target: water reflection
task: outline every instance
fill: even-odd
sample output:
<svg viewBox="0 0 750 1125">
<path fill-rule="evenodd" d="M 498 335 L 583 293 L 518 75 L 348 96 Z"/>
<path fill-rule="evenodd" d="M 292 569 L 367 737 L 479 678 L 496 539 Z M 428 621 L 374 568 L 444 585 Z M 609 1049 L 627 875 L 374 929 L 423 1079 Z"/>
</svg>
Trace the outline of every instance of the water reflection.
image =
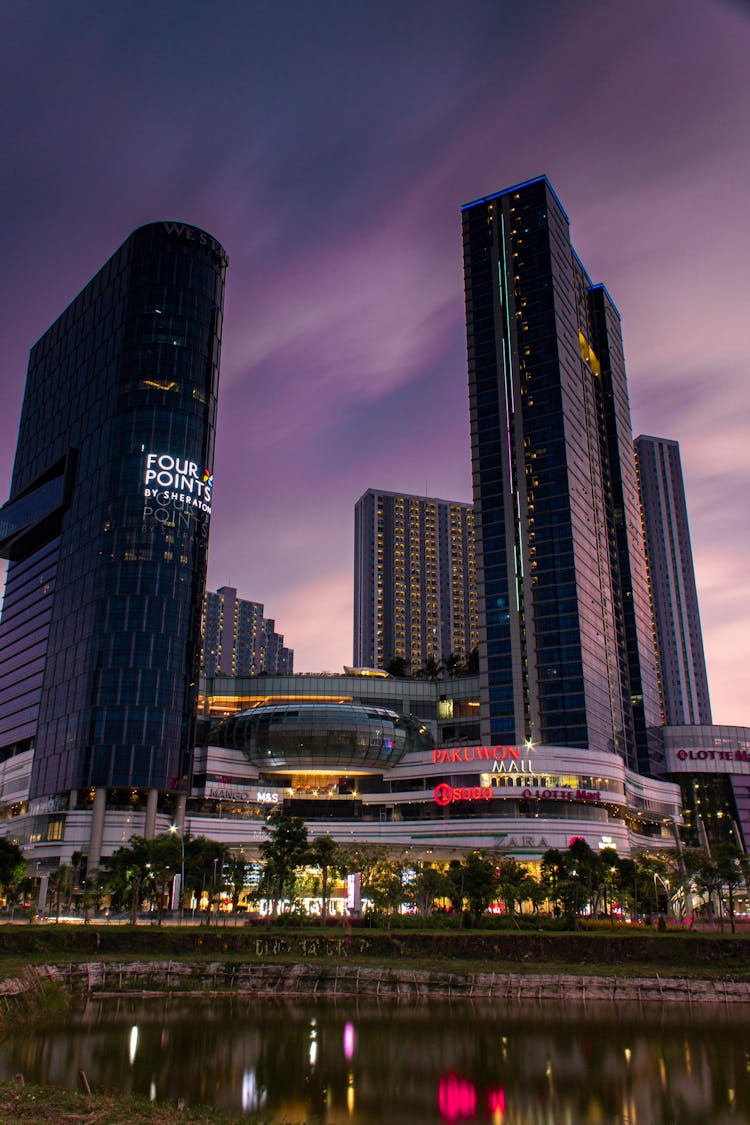
<svg viewBox="0 0 750 1125">
<path fill-rule="evenodd" d="M 641 1125 L 750 1123 L 750 1019 L 725 1010 L 560 1010 L 549 1007 L 430 1006 L 405 1008 L 367 1004 L 280 1003 L 262 1000 L 217 1004 L 154 1001 L 95 1003 L 63 1027 L 19 1034 L 0 1045 L 0 1075 L 22 1073 L 30 1080 L 74 1086 L 81 1068 L 96 1089 L 139 1093 L 150 1098 L 212 1104 L 241 1113 L 338 1125 L 488 1122 L 492 1125 Z"/>
</svg>

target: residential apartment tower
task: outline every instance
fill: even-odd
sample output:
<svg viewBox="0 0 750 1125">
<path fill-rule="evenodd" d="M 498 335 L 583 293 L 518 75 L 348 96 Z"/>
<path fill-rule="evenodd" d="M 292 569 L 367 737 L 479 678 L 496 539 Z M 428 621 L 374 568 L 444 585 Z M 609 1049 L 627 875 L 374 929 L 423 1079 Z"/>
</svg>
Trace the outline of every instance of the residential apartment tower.
<svg viewBox="0 0 750 1125">
<path fill-rule="evenodd" d="M 354 665 L 381 668 L 394 658 L 402 659 L 412 674 L 422 669 L 430 659 L 439 665 L 450 655 L 465 663 L 478 643 L 478 627 L 473 510 L 470 505 L 414 495 L 368 490 L 357 502 L 355 509 L 354 655 Z"/>
</svg>

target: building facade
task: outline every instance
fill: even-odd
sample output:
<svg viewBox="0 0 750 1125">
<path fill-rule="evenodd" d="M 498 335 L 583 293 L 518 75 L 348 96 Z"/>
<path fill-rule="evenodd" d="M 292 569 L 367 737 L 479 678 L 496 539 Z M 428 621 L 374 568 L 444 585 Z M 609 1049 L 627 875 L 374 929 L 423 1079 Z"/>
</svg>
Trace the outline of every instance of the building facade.
<svg viewBox="0 0 750 1125">
<path fill-rule="evenodd" d="M 264 604 L 238 598 L 236 588 L 224 586 L 215 592 L 207 591 L 204 598 L 202 632 L 203 642 L 201 670 L 205 676 L 253 676 L 262 673 L 293 674 L 293 650 L 284 646 L 284 636 L 275 632 L 275 621 L 264 617 Z"/>
<path fill-rule="evenodd" d="M 396 657 L 414 674 L 430 660 L 440 665 L 448 656 L 466 663 L 479 639 L 473 509 L 470 505 L 412 495 L 368 490 L 355 505 L 354 660 L 356 666 L 381 668 Z"/>
<path fill-rule="evenodd" d="M 708 684 L 679 445 L 676 441 L 641 435 L 635 442 L 659 655 L 659 665 L 666 723 L 672 726 L 691 724 L 710 725 L 712 721 Z"/>
<path fill-rule="evenodd" d="M 149 828 L 162 805 L 173 813 L 187 787 L 194 735 L 200 652 L 200 626 L 209 530 L 226 253 L 211 235 L 183 224 L 164 222 L 140 227 L 122 245 L 31 350 L 9 501 L 0 509 L 0 550 L 9 560 L 0 632 L 0 759 L 28 762 L 27 812 L 42 817 L 17 835 L 64 837 L 67 813 L 89 809 L 92 832 L 88 846 L 90 866 L 98 864 L 106 805 L 135 802 L 146 808 Z"/>
<path fill-rule="evenodd" d="M 483 576 L 480 622 L 485 679 L 482 693 L 483 739 L 493 743 L 525 741 L 619 754 L 629 769 L 659 770 L 647 729 L 662 722 L 652 619 L 619 316 L 606 288 L 592 282 L 570 243 L 568 219 L 546 176 L 469 203 L 462 210 L 472 455 L 477 545 Z"/>
</svg>

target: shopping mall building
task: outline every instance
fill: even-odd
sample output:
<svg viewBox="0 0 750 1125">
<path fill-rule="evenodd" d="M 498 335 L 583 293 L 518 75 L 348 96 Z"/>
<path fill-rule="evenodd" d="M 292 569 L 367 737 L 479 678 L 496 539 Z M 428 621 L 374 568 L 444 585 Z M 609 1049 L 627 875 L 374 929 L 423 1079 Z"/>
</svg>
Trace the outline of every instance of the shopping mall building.
<svg viewBox="0 0 750 1125">
<path fill-rule="evenodd" d="M 532 744 L 487 745 L 479 740 L 479 680 L 471 676 L 433 681 L 401 679 L 349 671 L 342 674 L 259 676 L 251 679 L 209 678 L 201 681 L 197 743 L 187 801 L 176 793 L 172 807 L 149 811 L 147 790 L 138 787 L 109 789 L 102 833 L 102 855 L 106 857 L 136 834 L 159 834 L 176 824 L 181 831 L 218 840 L 254 857 L 270 809 L 281 808 L 305 820 L 311 837 L 325 833 L 341 843 L 376 843 L 418 857 L 452 858 L 475 848 L 498 850 L 526 861 L 538 860 L 547 848 L 566 848 L 573 838 L 583 838 L 595 849 L 613 846 L 623 856 L 675 846 L 675 831 L 692 832 L 698 845 L 724 828 L 746 841 L 747 825 L 743 799 L 750 782 L 750 729 L 721 727 L 663 728 L 669 782 L 632 773 L 616 753 Z M 31 756 L 17 755 L 0 764 L 0 826 L 43 871 L 88 850 L 94 824 L 94 791 L 80 790 L 74 807 L 49 808 L 29 799 Z"/>
</svg>

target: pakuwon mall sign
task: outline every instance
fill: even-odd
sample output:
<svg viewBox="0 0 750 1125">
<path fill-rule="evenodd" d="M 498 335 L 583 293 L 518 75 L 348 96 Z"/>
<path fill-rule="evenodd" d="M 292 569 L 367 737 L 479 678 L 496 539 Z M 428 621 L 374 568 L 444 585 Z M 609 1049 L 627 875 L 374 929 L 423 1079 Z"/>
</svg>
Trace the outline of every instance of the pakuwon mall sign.
<svg viewBox="0 0 750 1125">
<path fill-rule="evenodd" d="M 199 469 L 196 462 L 167 453 L 149 452 L 146 456 L 144 479 L 144 497 L 150 504 L 152 513 L 159 522 L 168 522 L 170 507 L 193 512 L 201 512 L 210 517 L 213 477 L 208 469 Z M 166 513 L 160 518 L 159 512 Z"/>
</svg>

